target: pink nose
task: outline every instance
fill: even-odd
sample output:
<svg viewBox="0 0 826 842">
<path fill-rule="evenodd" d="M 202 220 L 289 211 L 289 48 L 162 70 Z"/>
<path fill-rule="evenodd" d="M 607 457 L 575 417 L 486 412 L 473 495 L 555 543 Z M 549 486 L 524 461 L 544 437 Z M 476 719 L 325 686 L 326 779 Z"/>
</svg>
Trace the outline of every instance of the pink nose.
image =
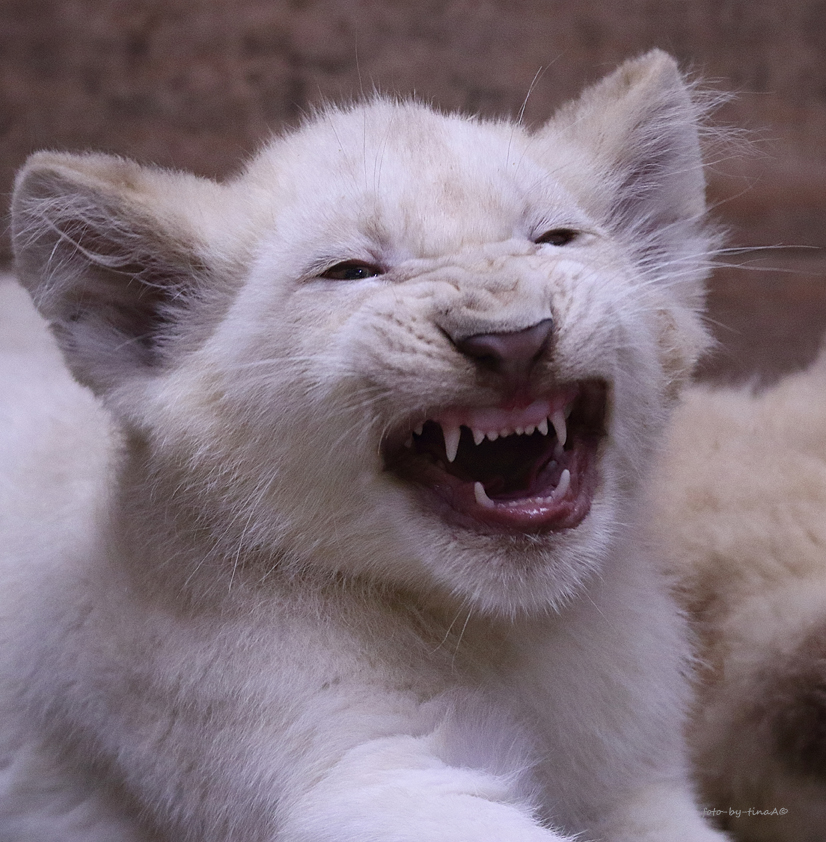
<svg viewBox="0 0 826 842">
<path fill-rule="evenodd" d="M 486 369 L 505 376 L 509 379 L 526 377 L 538 359 L 547 350 L 553 331 L 553 319 L 547 318 L 528 328 L 516 332 L 476 334 L 454 342 L 455 346 L 461 353 L 470 358 Z"/>
</svg>

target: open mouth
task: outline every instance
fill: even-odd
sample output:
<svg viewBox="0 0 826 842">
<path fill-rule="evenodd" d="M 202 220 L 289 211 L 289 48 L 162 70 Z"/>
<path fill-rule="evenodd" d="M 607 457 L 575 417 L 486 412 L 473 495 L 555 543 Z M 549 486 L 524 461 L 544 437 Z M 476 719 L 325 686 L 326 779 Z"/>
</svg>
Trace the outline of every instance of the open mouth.
<svg viewBox="0 0 826 842">
<path fill-rule="evenodd" d="M 442 410 L 405 433 L 389 438 L 385 450 L 385 466 L 400 478 L 417 486 L 449 515 L 467 527 L 481 526 L 524 532 L 568 529 L 576 526 L 588 515 L 597 484 L 597 458 L 599 446 L 606 433 L 607 384 L 600 381 L 588 381 L 564 387 L 525 406 L 453 407 Z"/>
</svg>

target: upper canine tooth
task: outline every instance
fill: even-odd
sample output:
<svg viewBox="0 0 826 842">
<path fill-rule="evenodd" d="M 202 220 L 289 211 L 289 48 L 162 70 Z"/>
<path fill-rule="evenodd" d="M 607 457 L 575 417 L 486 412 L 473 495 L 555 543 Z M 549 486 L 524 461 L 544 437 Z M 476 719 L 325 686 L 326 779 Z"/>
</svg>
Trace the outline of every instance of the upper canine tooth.
<svg viewBox="0 0 826 842">
<path fill-rule="evenodd" d="M 546 417 L 535 427 L 543 436 L 548 434 L 548 421 Z"/>
<path fill-rule="evenodd" d="M 473 436 L 475 445 L 479 445 L 485 438 L 485 434 L 482 430 L 472 429 Z"/>
<path fill-rule="evenodd" d="M 550 420 L 554 428 L 559 443 L 564 447 L 567 440 L 567 429 L 565 417 L 563 411 L 557 410 L 551 415 Z"/>
<path fill-rule="evenodd" d="M 455 460 L 458 449 L 461 434 L 459 426 L 443 426 L 443 432 L 445 443 L 445 449 L 448 461 L 451 463 Z"/>
</svg>

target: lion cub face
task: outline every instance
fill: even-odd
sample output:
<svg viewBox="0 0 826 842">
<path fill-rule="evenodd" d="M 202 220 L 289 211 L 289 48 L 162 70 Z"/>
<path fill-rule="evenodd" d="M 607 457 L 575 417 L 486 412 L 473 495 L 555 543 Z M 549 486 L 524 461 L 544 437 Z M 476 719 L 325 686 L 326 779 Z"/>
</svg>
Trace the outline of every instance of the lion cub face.
<svg viewBox="0 0 826 842">
<path fill-rule="evenodd" d="M 76 375 L 103 396 L 129 432 L 144 467 L 136 491 L 198 524 L 197 541 L 211 558 L 258 559 L 269 569 L 313 570 L 360 577 L 471 602 L 481 609 L 511 614 L 555 604 L 577 590 L 633 518 L 636 492 L 676 383 L 686 375 L 705 339 L 696 314 L 709 240 L 702 230 L 703 186 L 694 107 L 671 60 L 657 52 L 622 67 L 539 130 L 441 115 L 421 105 L 383 101 L 323 113 L 295 133 L 271 142 L 239 177 L 222 185 L 97 156 L 35 155 L 17 183 L 15 235 L 20 273 L 53 326 Z"/>
</svg>

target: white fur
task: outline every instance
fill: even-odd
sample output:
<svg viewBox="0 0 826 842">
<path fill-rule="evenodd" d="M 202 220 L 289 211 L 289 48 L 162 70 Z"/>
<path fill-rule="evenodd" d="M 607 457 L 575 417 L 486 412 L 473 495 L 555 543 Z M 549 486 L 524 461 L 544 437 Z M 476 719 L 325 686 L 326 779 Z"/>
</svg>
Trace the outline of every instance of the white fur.
<svg viewBox="0 0 826 842">
<path fill-rule="evenodd" d="M 27 374 L 12 351 L 2 357 L 4 388 L 16 407 L 3 423 L 15 443 L 2 462 L 2 698 L 11 771 L 3 781 L 0 821 L 3 839 L 343 842 L 601 839 L 605 842 L 709 842 L 723 838 L 700 819 L 688 784 L 681 730 L 687 701 L 684 630 L 652 553 L 640 537 L 640 492 L 671 406 L 706 339 L 698 314 L 712 238 L 705 229 L 697 109 L 672 60 L 656 51 L 621 68 L 538 130 L 435 113 L 422 105 L 384 101 L 325 111 L 265 148 L 238 177 L 222 185 L 101 156 L 35 155 L 18 178 L 13 223 L 18 275 L 51 325 L 74 376 L 98 395 L 107 411 L 56 367 L 48 347 Z M 517 331 L 553 315 L 555 340 L 538 367 L 545 384 L 600 378 L 610 385 L 610 417 L 591 514 L 576 528 L 538 535 L 507 535 L 450 524 L 382 466 L 381 438 L 442 406 L 495 404 L 501 397 L 446 338 Z M 348 258 L 384 267 L 387 274 L 355 281 L 323 280 L 323 269 Z M 533 239 L 556 227 L 576 227 L 581 236 L 565 247 L 537 246 Z"/>
<path fill-rule="evenodd" d="M 769 389 L 695 387 L 675 415 L 660 465 L 651 485 L 656 539 L 665 549 L 696 628 L 704 667 L 698 708 L 691 727 L 691 743 L 706 796 L 738 837 L 769 842 L 820 842 L 826 822 L 826 782 L 822 759 L 826 754 L 822 722 L 826 714 L 826 420 L 826 352 L 808 370 L 788 376 Z M 794 742 L 809 743 L 820 758 L 820 770 L 803 768 L 794 750 Z M 747 815 L 748 810 L 786 810 L 784 815 Z"/>
</svg>

